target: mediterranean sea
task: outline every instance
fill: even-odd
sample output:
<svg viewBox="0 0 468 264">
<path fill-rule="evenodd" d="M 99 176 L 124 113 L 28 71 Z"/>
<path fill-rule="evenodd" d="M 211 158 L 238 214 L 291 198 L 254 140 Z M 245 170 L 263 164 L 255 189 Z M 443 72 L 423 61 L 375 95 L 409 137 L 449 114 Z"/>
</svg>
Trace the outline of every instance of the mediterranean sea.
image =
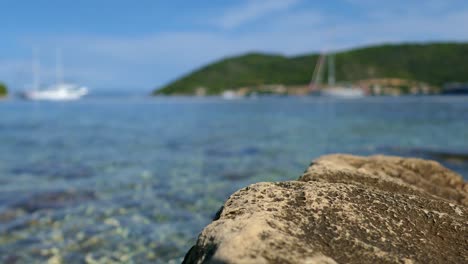
<svg viewBox="0 0 468 264">
<path fill-rule="evenodd" d="M 210 223 L 215 213 L 231 193 L 254 182 L 292 180 L 298 178 L 312 160 L 321 155 L 338 152 L 362 155 L 379 154 L 410 156 L 437 160 L 468 179 L 468 97 L 377 97 L 354 100 L 340 100 L 314 97 L 223 100 L 218 98 L 150 97 L 103 97 L 63 103 L 10 100 L 0 102 L 0 263 L 40 263 L 60 258 L 66 263 L 120 262 L 129 263 L 179 263 L 204 226 Z"/>
</svg>

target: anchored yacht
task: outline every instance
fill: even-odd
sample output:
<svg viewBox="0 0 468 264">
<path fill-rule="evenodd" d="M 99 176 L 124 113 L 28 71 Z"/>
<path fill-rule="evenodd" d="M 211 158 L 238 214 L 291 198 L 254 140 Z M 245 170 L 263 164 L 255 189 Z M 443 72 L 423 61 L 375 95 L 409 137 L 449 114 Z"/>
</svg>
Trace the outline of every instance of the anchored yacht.
<svg viewBox="0 0 468 264">
<path fill-rule="evenodd" d="M 366 95 L 362 89 L 358 87 L 348 86 L 337 86 L 335 80 L 335 71 L 334 54 L 321 54 L 318 61 L 313 74 L 311 82 L 309 86 L 312 95 L 316 95 L 321 96 L 339 98 L 360 98 L 366 96 Z M 326 64 L 325 58 L 328 57 L 328 87 L 320 87 L 321 80 L 322 76 L 323 65 Z"/>
<path fill-rule="evenodd" d="M 354 87 L 328 87 L 330 88 L 323 89 L 320 91 L 320 95 L 323 96 L 329 97 L 344 98 L 360 98 L 365 96 L 365 94 L 362 89 Z"/>
<path fill-rule="evenodd" d="M 58 101 L 75 100 L 79 99 L 88 93 L 87 87 L 80 86 L 72 84 L 66 83 L 59 83 L 46 89 L 37 90 L 33 89 L 34 90 L 27 91 L 23 94 L 25 99 L 34 100 L 43 100 Z"/>
<path fill-rule="evenodd" d="M 63 69 L 61 65 L 61 57 L 59 52 L 57 52 L 56 73 L 56 77 L 57 79 L 56 84 L 44 89 L 39 89 L 39 70 L 40 66 L 38 60 L 34 57 L 33 64 L 33 89 L 24 92 L 22 95 L 25 99 L 34 100 L 64 101 L 71 100 L 76 100 L 88 94 L 88 88 L 83 86 L 63 82 Z"/>
</svg>

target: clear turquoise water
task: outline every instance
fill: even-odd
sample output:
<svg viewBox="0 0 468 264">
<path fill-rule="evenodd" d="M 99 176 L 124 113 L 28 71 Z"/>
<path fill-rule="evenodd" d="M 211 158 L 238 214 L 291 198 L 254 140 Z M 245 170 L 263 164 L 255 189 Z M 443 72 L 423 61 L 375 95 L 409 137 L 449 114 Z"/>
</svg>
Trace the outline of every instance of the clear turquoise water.
<svg viewBox="0 0 468 264">
<path fill-rule="evenodd" d="M 433 153 L 441 152 L 468 153 L 468 97 L 434 97 L 372 98 L 348 101 L 313 98 L 263 98 L 255 100 L 224 101 L 219 99 L 159 98 L 91 98 L 69 103 L 44 103 L 9 100 L 0 103 L 0 261 L 14 263 L 32 263 L 60 259 L 66 263 L 82 263 L 86 261 L 137 263 L 178 263 L 203 227 L 207 224 L 226 198 L 234 191 L 251 183 L 262 181 L 275 181 L 296 179 L 313 158 L 327 153 L 342 152 L 358 154 L 384 153 L 437 159 L 468 177 L 468 165 L 461 159 L 446 159 Z"/>
</svg>

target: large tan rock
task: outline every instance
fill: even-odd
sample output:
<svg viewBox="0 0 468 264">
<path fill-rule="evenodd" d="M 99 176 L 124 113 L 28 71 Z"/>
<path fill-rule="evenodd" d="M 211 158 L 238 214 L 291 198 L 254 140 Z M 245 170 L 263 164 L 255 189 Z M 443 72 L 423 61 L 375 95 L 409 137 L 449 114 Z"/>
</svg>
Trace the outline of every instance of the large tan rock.
<svg viewBox="0 0 468 264">
<path fill-rule="evenodd" d="M 297 181 L 266 183 L 257 183 L 236 192 L 226 202 L 216 219 L 202 231 L 195 246 L 187 253 L 184 263 L 388 263 L 468 263 L 468 186 L 459 175 L 432 161 L 383 156 L 361 157 L 346 155 L 329 155 L 316 160 Z"/>
</svg>

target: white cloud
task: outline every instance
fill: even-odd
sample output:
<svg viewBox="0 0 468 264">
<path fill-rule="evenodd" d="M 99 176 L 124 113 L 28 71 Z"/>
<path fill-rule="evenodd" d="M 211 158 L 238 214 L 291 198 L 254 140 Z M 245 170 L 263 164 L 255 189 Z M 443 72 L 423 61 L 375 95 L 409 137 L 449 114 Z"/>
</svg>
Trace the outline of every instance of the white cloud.
<svg viewBox="0 0 468 264">
<path fill-rule="evenodd" d="M 234 7 L 230 9 L 221 17 L 216 21 L 216 24 L 225 29 L 232 29 L 278 11 L 284 11 L 297 4 L 300 0 L 271 0 L 267 1 L 261 0 L 250 0 L 245 3 L 241 6 Z"/>
</svg>

